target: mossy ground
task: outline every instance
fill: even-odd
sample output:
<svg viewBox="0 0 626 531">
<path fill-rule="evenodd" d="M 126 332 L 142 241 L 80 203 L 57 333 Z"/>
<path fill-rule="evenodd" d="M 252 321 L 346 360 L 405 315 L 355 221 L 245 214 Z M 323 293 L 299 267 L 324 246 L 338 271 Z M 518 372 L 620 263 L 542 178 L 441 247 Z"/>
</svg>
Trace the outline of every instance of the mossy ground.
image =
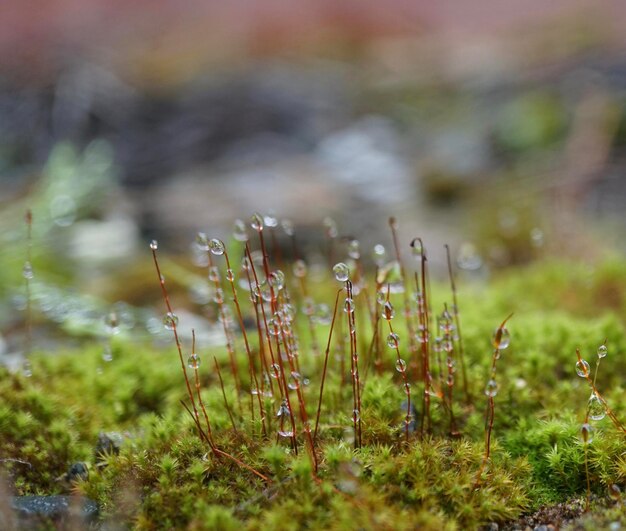
<svg viewBox="0 0 626 531">
<path fill-rule="evenodd" d="M 86 344 L 53 354 L 35 352 L 32 358 L 33 374 L 29 379 L 0 368 L 0 458 L 27 462 L 4 461 L 7 480 L 18 494 L 51 494 L 72 490 L 98 501 L 101 521 L 111 528 L 131 526 L 140 529 L 416 529 L 473 529 L 492 522 L 507 524 L 544 506 L 586 496 L 584 449 L 579 434 L 590 389 L 573 371 L 577 346 L 593 367 L 597 347 L 606 337 L 610 352 L 600 368 L 597 384 L 618 418 L 626 420 L 626 357 L 626 264 L 614 260 L 596 267 L 550 262 L 508 272 L 492 280 L 486 288 L 460 282 L 460 304 L 471 402 L 466 403 L 458 384 L 453 407 L 463 436 L 452 439 L 448 434 L 447 415 L 434 400 L 433 433 L 420 439 L 415 432 L 406 443 L 402 426 L 404 398 L 392 353 L 385 352 L 385 372 L 377 376 L 372 369 L 363 379 L 363 446 L 354 450 L 351 432 L 351 385 L 342 382 L 332 358 L 322 411 L 318 449 L 321 465 L 316 478 L 301 437 L 298 456 L 283 442 L 260 437 L 260 423 L 251 420 L 247 398 L 242 396 L 240 409 L 228 371 L 226 349 L 200 349 L 203 395 L 210 415 L 217 445 L 272 479 L 269 484 L 228 460 L 214 458 L 197 434 L 193 423 L 179 402 L 187 396 L 176 352 L 121 337 L 114 342 L 113 362 L 103 363 L 100 343 Z M 608 500 L 607 486 L 626 484 L 625 437 L 606 418 L 598 422 L 589 453 L 589 472 L 593 496 L 592 512 L 577 523 L 587 528 L 605 527 L 616 521 L 626 524 L 623 503 Z M 474 488 L 484 451 L 484 388 L 492 352 L 490 340 L 494 328 L 512 311 L 516 313 L 509 325 L 513 340 L 499 361 L 492 455 L 478 488 Z M 312 382 L 305 389 L 309 414 L 313 416 L 319 389 L 319 361 L 302 354 L 302 371 Z M 119 431 L 125 438 L 119 454 L 93 455 L 99 432 Z M 235 410 L 236 432 L 232 429 L 217 378 L 208 361 L 215 354 L 223 366 L 228 400 Z M 76 460 L 90 464 L 89 478 L 69 484 L 58 480 Z M 434 307 L 449 296 L 445 287 L 434 285 Z M 318 332 L 323 339 L 329 329 L 320 325 Z M 335 286 L 328 285 L 319 291 L 330 293 Z M 303 334 L 301 352 L 307 350 Z"/>
</svg>

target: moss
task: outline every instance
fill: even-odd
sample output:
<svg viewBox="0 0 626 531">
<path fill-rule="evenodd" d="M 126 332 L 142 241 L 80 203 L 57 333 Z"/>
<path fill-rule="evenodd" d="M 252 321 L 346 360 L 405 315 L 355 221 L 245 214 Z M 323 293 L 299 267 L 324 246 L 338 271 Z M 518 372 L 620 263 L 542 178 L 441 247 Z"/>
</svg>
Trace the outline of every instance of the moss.
<svg viewBox="0 0 626 531">
<path fill-rule="evenodd" d="M 577 346 L 591 362 L 598 344 L 606 337 L 611 348 L 596 382 L 620 419 L 626 419 L 623 395 L 626 360 L 614 354 L 626 349 L 622 296 L 605 296 L 612 289 L 626 294 L 626 265 L 613 260 L 590 272 L 584 267 L 551 262 L 499 276 L 482 292 L 467 286 L 459 294 L 471 401 L 464 400 L 457 371 L 454 410 L 463 438 L 450 438 L 447 409 L 433 396 L 432 434 L 420 441 L 416 431 L 421 421 L 421 387 L 414 383 L 413 400 L 417 412 L 409 442 L 405 441 L 403 426 L 405 396 L 391 355 L 385 353 L 383 374 L 364 366 L 362 399 L 363 447 L 353 448 L 350 380 L 339 377 L 340 362 L 331 355 L 317 442 L 320 467 L 315 477 L 303 436 L 298 439 L 297 453 L 286 440 L 275 438 L 277 400 L 266 396 L 268 437 L 261 437 L 261 421 L 251 419 L 246 398 L 239 407 L 231 376 L 224 370 L 227 399 L 233 408 L 237 432 L 233 432 L 216 375 L 202 365 L 202 393 L 219 447 L 272 480 L 270 485 L 227 458 L 217 458 L 199 437 L 193 422 L 179 403 L 187 397 L 175 350 L 162 351 L 124 338 L 116 340 L 113 362 L 102 363 L 100 345 L 88 344 L 54 355 L 34 354 L 31 379 L 0 369 L 0 453 L 17 492 L 49 494 L 75 490 L 99 502 L 102 523 L 145 529 L 297 529 L 306 528 L 351 529 L 469 529 L 493 522 L 506 523 L 543 506 L 585 495 L 584 449 L 578 435 L 590 389 L 573 373 Z M 595 439 L 589 448 L 590 481 L 595 499 L 603 499 L 608 485 L 626 483 L 623 437 L 606 419 L 596 423 Z M 490 338 L 495 324 L 512 310 L 516 312 L 510 326 L 514 340 L 499 361 L 493 445 L 490 458 L 478 481 L 484 453 L 484 387 L 492 352 Z M 320 363 L 302 355 L 301 370 L 312 382 L 303 388 L 310 419 L 316 417 Z M 624 519 L 622 506 L 595 503 L 593 515 L 579 521 L 586 528 Z M 119 453 L 93 456 L 100 432 L 117 432 L 123 441 Z M 89 462 L 89 478 L 69 485 L 58 480 L 76 460 Z M 432 295 L 434 307 L 448 296 L 445 288 L 433 283 Z M 310 337 L 303 326 L 299 346 L 304 353 Z M 320 285 L 319 297 L 331 296 L 335 286 Z M 214 354 L 224 363 L 227 354 L 219 348 Z M 329 330 L 319 325 L 318 340 Z M 401 354 L 409 359 L 406 341 Z M 359 330 L 367 330 L 367 323 L 359 323 Z M 249 375 L 242 374 L 244 389 Z"/>
</svg>

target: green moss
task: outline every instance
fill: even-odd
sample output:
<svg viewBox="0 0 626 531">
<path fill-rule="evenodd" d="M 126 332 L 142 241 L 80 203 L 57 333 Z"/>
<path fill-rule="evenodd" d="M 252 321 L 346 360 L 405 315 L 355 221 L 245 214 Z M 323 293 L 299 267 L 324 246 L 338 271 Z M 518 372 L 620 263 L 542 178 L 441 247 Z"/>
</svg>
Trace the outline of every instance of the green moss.
<svg viewBox="0 0 626 531">
<path fill-rule="evenodd" d="M 217 458 L 197 435 L 194 423 L 179 403 L 187 397 L 177 353 L 170 347 L 165 352 L 121 338 L 116 342 L 113 362 L 101 362 L 101 345 L 87 345 L 55 355 L 34 354 L 31 379 L 0 368 L 0 458 L 27 462 L 6 461 L 18 493 L 49 494 L 77 490 L 99 502 L 102 522 L 141 529 L 290 529 L 313 528 L 346 529 L 469 529 L 492 522 L 505 523 L 542 506 L 585 495 L 584 448 L 578 435 L 590 389 L 574 372 L 576 347 L 592 362 L 598 345 L 606 336 L 610 350 L 596 382 L 618 417 L 626 420 L 626 403 L 623 399 L 626 360 L 616 354 L 626 349 L 622 296 L 602 296 L 614 290 L 626 294 L 626 265 L 612 261 L 596 268 L 592 275 L 582 266 L 549 263 L 497 277 L 485 291 L 466 286 L 459 294 L 471 402 L 465 402 L 457 370 L 454 410 L 463 437 L 449 438 L 448 413 L 437 398 L 432 398 L 433 433 L 421 440 L 414 430 L 407 444 L 403 427 L 405 397 L 392 354 L 384 352 L 384 374 L 376 375 L 372 366 L 362 368 L 363 448 L 353 449 L 350 380 L 339 377 L 339 361 L 331 355 L 318 436 L 319 471 L 315 477 L 304 438 L 299 436 L 297 454 L 286 439 L 275 439 L 277 399 L 266 397 L 268 438 L 262 438 L 260 419 L 252 421 L 246 396 L 239 407 L 231 376 L 224 370 L 227 399 L 233 408 L 237 432 L 232 429 L 216 375 L 202 365 L 202 392 L 218 447 L 272 479 L 271 485 L 226 458 Z M 609 484 L 626 482 L 626 461 L 623 454 L 624 436 L 606 419 L 597 423 L 594 441 L 589 447 L 589 470 L 593 494 L 602 500 Z M 484 390 L 492 350 L 490 339 L 493 329 L 511 311 L 516 311 L 510 327 L 514 339 L 497 364 L 500 389 L 495 402 L 494 440 L 490 459 L 479 477 L 484 453 Z M 301 356 L 302 371 L 312 382 L 303 388 L 311 420 L 315 418 L 321 362 Z M 592 522 L 624 521 L 623 508 L 595 503 L 594 517 L 583 519 L 581 525 L 592 528 Z M 100 432 L 119 432 L 123 440 L 119 454 L 93 455 Z M 90 463 L 89 479 L 69 485 L 58 480 L 76 460 Z M 421 385 L 412 384 L 412 401 L 421 416 Z M 445 287 L 433 284 L 434 307 L 448 295 Z M 321 285 L 319 297 L 332 296 L 333 286 Z M 301 352 L 307 351 L 308 332 L 302 326 Z M 367 323 L 358 323 L 363 337 L 367 336 Z M 318 340 L 327 334 L 327 328 L 318 327 Z M 402 355 L 409 359 L 406 342 L 402 343 Z M 220 349 L 214 353 L 224 362 L 226 354 Z M 359 351 L 366 352 L 369 345 L 364 339 Z M 241 373 L 245 389 L 249 375 Z"/>
</svg>

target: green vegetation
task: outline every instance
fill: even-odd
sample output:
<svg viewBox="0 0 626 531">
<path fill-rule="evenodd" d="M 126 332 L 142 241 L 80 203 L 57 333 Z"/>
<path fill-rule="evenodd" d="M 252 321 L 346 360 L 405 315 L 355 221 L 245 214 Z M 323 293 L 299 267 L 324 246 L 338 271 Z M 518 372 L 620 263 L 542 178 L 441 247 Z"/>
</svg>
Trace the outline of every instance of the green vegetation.
<svg viewBox="0 0 626 531">
<path fill-rule="evenodd" d="M 317 281 L 297 258 L 287 275 L 276 274 L 279 263 L 263 263 L 262 253 L 244 252 L 241 234 L 229 246 L 231 266 L 222 260 L 229 255 L 223 243 L 200 235 L 197 245 L 206 255 L 213 300 L 202 305 L 208 314 L 222 317 L 214 325 L 227 334 L 228 347 L 209 347 L 180 334 L 184 316 L 170 315 L 164 322 L 169 331 L 154 336 L 167 347 L 130 330 L 115 335 L 123 325 L 119 309 L 101 315 L 102 337 L 88 337 L 51 355 L 33 340 L 32 376 L 0 368 L 0 453 L 7 483 L 19 494 L 81 493 L 99 503 L 101 523 L 145 529 L 416 529 L 471 529 L 494 522 L 504 525 L 544 507 L 586 497 L 585 448 L 579 429 L 586 420 L 594 425 L 593 440 L 587 447 L 592 510 L 578 521 L 583 528 L 603 528 L 616 521 L 626 523 L 619 487 L 625 484 L 624 434 L 608 417 L 595 421 L 586 418 L 589 384 L 575 374 L 576 348 L 593 366 L 598 347 L 606 340 L 608 352 L 595 383 L 617 419 L 626 419 L 625 383 L 626 263 L 615 259 L 594 267 L 547 260 L 496 275 L 486 287 L 458 279 L 458 316 L 446 278 L 429 283 L 422 244 L 412 246 L 417 266 L 385 257 L 373 273 L 361 262 L 357 242 L 340 243 L 327 223 L 330 256 L 351 256 L 344 267 Z M 194 275 L 188 270 L 174 282 L 181 267 L 162 259 L 166 301 L 191 307 L 178 287 Z M 66 472 L 75 461 L 89 464 L 89 478 L 68 478 Z M 238 284 L 257 275 L 256 297 Z M 493 431 L 486 429 L 485 407 L 493 405 Z M 95 449 L 99 436 L 117 443 Z M 157 294 L 159 287 L 154 270 L 146 270 Z M 274 247 L 269 261 L 281 261 Z M 178 311 L 161 303 L 162 313 Z M 223 387 L 213 362 L 214 355 L 223 380 Z M 32 280 L 35 297 L 42 287 Z M 487 452 L 485 432 L 492 436 Z M 236 294 L 242 312 L 232 303 Z"/>
</svg>

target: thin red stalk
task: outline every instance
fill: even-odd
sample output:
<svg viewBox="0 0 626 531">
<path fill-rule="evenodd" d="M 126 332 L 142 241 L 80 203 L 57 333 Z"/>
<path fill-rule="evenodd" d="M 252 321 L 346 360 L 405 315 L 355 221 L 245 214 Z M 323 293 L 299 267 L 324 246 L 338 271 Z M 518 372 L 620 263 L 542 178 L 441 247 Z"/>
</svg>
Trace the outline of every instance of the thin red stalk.
<svg viewBox="0 0 626 531">
<path fill-rule="evenodd" d="M 397 222 L 394 217 L 390 217 L 388 222 L 391 232 L 396 259 L 399 265 L 401 281 L 404 287 L 403 296 L 404 310 L 404 314 L 407 331 L 409 338 L 409 350 L 411 354 L 411 357 L 416 356 L 418 351 L 413 324 L 411 317 L 411 309 L 409 297 L 409 290 L 407 285 L 404 266 L 401 255 L 397 231 Z"/>
<path fill-rule="evenodd" d="M 259 412 L 262 423 L 262 432 L 265 437 L 267 435 L 265 419 L 266 419 L 265 412 L 261 398 L 252 352 L 250 347 L 237 293 L 234 282 L 234 277 L 232 277 L 227 279 L 230 285 L 237 316 L 244 341 L 245 349 L 247 354 L 250 372 L 255 386 L 256 394 L 258 401 Z M 231 265 L 227 251 L 225 249 L 224 253 L 227 269 L 232 271 Z"/>
<path fill-rule="evenodd" d="M 449 245 L 445 244 L 447 263 L 450 283 L 453 301 L 453 315 L 456 328 L 456 333 L 458 340 L 458 349 L 462 372 L 464 393 L 467 404 L 471 403 L 472 398 L 469 391 L 468 387 L 465 362 L 464 357 L 464 348 L 461 329 L 456 286 L 453 273 L 450 254 L 450 250 Z"/>
<path fill-rule="evenodd" d="M 494 396 L 488 394 L 488 400 L 486 416 L 485 453 L 474 484 L 474 490 L 478 487 L 480 483 L 482 474 L 490 455 L 490 446 L 495 414 L 495 405 Z M 500 346 L 506 322 L 513 316 L 512 312 L 500 325 L 496 331 L 493 342 L 495 347 L 493 352 L 491 368 L 490 379 L 495 379 L 497 361 L 500 357 Z"/>
<path fill-rule="evenodd" d="M 187 373 L 183 356 L 181 343 L 178 335 L 177 326 L 174 318 L 171 319 L 171 324 L 177 350 L 188 393 L 196 420 L 198 420 L 199 416 L 196 404 Z M 174 317 L 174 313 L 172 309 L 166 287 L 165 286 L 165 280 L 161 272 L 156 254 L 157 244 L 154 239 L 150 246 L 152 252 L 153 260 L 161 288 L 163 298 L 165 302 L 168 314 Z"/>
<path fill-rule="evenodd" d="M 234 456 L 216 447 L 211 447 L 215 455 L 222 456 L 227 458 L 231 460 L 239 466 L 251 472 L 258 477 L 268 483 L 272 483 L 272 480 L 267 477 L 250 466 L 240 460 Z M 190 415 L 196 424 L 196 425 L 200 432 L 202 438 L 206 441 L 211 445 L 206 435 L 202 430 L 200 425 L 198 419 L 194 418 L 193 414 L 186 404 L 181 399 L 181 403 Z"/>
<path fill-rule="evenodd" d="M 213 357 L 214 361 L 215 369 L 216 369 L 220 383 L 224 403 L 234 431 L 237 435 L 239 433 L 236 426 L 231 409 L 228 403 L 225 391 L 224 384 L 218 362 L 215 356 Z"/>
<path fill-rule="evenodd" d="M 240 410 L 241 408 L 240 396 L 241 392 L 241 386 L 237 364 L 234 338 L 226 314 L 224 296 L 220 274 L 213 262 L 211 251 L 207 250 L 208 262 L 209 268 L 215 268 L 216 273 L 212 281 L 218 297 L 217 302 L 222 326 L 226 339 L 226 345 L 230 364 L 231 372 L 233 376 L 237 393 L 237 399 Z"/>
<path fill-rule="evenodd" d="M 318 431 L 321 409 L 325 382 L 327 371 L 328 361 L 331 345 L 332 338 L 336 317 L 338 305 L 339 297 L 343 291 L 343 288 L 337 291 L 337 293 L 333 313 L 324 359 L 318 404 L 316 417 L 316 421 L 313 439 L 314 442 L 316 442 Z"/>
<path fill-rule="evenodd" d="M 353 420 L 355 435 L 355 448 L 360 448 L 362 444 L 361 404 L 360 386 L 358 360 L 355 313 L 354 306 L 347 312 L 350 343 L 351 372 L 353 391 Z M 351 280 L 346 280 L 346 287 L 347 299 L 351 300 L 350 304 L 354 305 L 353 294 L 353 286 Z"/>
<path fill-rule="evenodd" d="M 194 377 L 196 392 L 198 400 L 199 405 L 204 417 L 207 428 L 207 432 L 208 438 L 211 442 L 211 447 L 214 448 L 211 425 L 209 419 L 201 394 L 200 389 L 200 381 L 198 367 L 198 363 L 196 363 L 194 367 Z M 196 354 L 196 340 L 195 331 L 196 330 L 192 329 L 192 354 Z"/>
<path fill-rule="evenodd" d="M 430 394 L 432 385 L 432 381 L 430 372 L 429 351 L 429 344 L 428 299 L 426 285 L 426 263 L 427 259 L 425 250 L 421 238 L 415 238 L 411 243 L 411 247 L 414 247 L 416 242 L 419 243 L 421 251 L 421 290 L 419 284 L 416 289 L 421 292 L 421 306 L 418 302 L 418 312 L 421 329 L 422 375 L 424 384 L 423 409 L 420 431 L 422 438 L 425 430 L 430 431 L 431 422 L 430 411 Z M 415 278 L 417 284 L 417 272 Z"/>
<path fill-rule="evenodd" d="M 405 438 L 408 443 L 409 437 L 409 429 L 411 414 L 411 398 L 410 385 L 407 378 L 406 371 L 406 367 L 403 367 L 403 371 L 399 371 L 401 374 L 403 382 L 404 390 L 407 397 L 407 411 L 405 419 Z M 399 347 L 397 341 L 395 341 L 395 349 L 397 358 L 398 366 L 404 363 L 400 355 Z M 387 321 L 389 329 L 390 334 L 393 335 L 394 333 L 393 327 L 391 323 L 391 316 Z"/>
</svg>

